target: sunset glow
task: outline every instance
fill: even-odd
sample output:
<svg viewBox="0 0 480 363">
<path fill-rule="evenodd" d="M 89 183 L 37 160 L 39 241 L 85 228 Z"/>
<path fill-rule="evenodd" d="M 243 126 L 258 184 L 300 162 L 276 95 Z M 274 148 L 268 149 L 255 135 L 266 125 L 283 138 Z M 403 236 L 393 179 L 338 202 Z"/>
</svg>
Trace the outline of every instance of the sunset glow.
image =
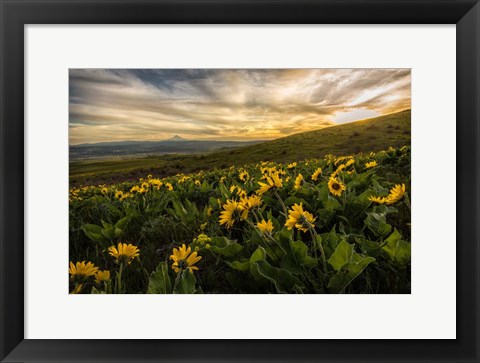
<svg viewBox="0 0 480 363">
<path fill-rule="evenodd" d="M 165 140 L 177 134 L 186 139 L 205 140 L 267 140 L 364 118 L 373 117 L 410 108 L 411 98 L 411 75 L 409 69 L 264 69 L 224 70 L 208 69 L 172 70 L 70 69 L 69 122 L 70 144 L 131 140 Z"/>
</svg>

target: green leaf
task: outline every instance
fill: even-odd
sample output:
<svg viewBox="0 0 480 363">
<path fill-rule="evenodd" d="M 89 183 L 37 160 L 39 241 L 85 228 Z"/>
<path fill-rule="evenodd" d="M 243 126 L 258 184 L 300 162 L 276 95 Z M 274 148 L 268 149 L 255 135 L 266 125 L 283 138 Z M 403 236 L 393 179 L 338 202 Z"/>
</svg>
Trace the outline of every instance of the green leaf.
<svg viewBox="0 0 480 363">
<path fill-rule="evenodd" d="M 87 238 L 88 238 L 96 242 L 103 243 L 107 242 L 108 241 L 102 234 L 103 228 L 100 226 L 93 224 L 86 224 L 81 227 L 81 228 L 84 232 Z"/>
<path fill-rule="evenodd" d="M 252 254 L 249 261 L 250 272 L 254 279 L 257 280 L 262 280 L 262 278 L 260 274 L 259 274 L 255 265 L 256 262 L 261 261 L 266 259 L 266 252 L 264 248 L 260 246 L 252 253 Z"/>
<path fill-rule="evenodd" d="M 350 263 L 353 255 L 354 249 L 354 245 L 347 243 L 345 239 L 342 239 L 340 243 L 337 247 L 335 251 L 331 256 L 328 262 L 334 269 L 336 271 L 340 271 L 342 267 Z"/>
<path fill-rule="evenodd" d="M 236 242 L 233 243 L 228 245 L 224 247 L 212 246 L 210 248 L 211 251 L 226 257 L 233 257 L 237 255 L 243 248 L 243 246 L 242 246 Z"/>
<path fill-rule="evenodd" d="M 250 264 L 249 260 L 246 260 L 242 261 L 236 261 L 230 262 L 226 261 L 226 264 L 232 268 L 238 271 L 245 272 L 249 271 L 250 265 Z"/>
<path fill-rule="evenodd" d="M 317 260 L 308 255 L 308 246 L 304 242 L 300 241 L 296 241 L 294 242 L 290 242 L 290 247 L 287 252 L 282 262 L 281 267 L 284 268 L 293 273 L 300 273 L 306 268 L 312 268 L 317 264 Z"/>
<path fill-rule="evenodd" d="M 402 237 L 400 233 L 395 229 L 393 233 L 385 240 L 386 244 L 382 248 L 390 260 L 400 266 L 406 266 L 410 260 L 411 256 L 411 244 L 405 241 L 401 240 Z"/>
<path fill-rule="evenodd" d="M 122 218 L 115 223 L 114 227 L 122 231 L 124 230 L 131 218 L 129 215 L 123 218 Z"/>
<path fill-rule="evenodd" d="M 196 281 L 196 279 L 193 274 L 189 269 L 183 271 L 181 276 L 173 291 L 174 294 L 194 294 L 196 291 L 195 287 Z"/>
<path fill-rule="evenodd" d="M 326 184 L 323 184 L 320 188 L 319 194 L 318 197 L 320 201 L 324 204 L 327 202 L 329 195 L 329 193 L 328 188 Z"/>
<path fill-rule="evenodd" d="M 260 275 L 269 281 L 273 283 L 278 293 L 300 292 L 304 287 L 301 281 L 287 270 L 274 267 L 264 260 L 261 260 L 254 263 L 254 265 Z"/>
<path fill-rule="evenodd" d="M 338 293 L 342 292 L 356 277 L 358 277 L 369 264 L 375 261 L 375 258 L 371 257 L 367 257 L 363 258 L 360 255 L 356 254 L 354 260 L 357 260 L 357 262 L 350 263 L 344 266 L 344 268 L 333 276 L 330 279 L 327 287 L 331 292 Z"/>
<path fill-rule="evenodd" d="M 101 219 L 102 226 L 103 224 L 103 229 L 109 231 L 109 230 L 113 230 L 113 225 L 102 220 Z"/>
<path fill-rule="evenodd" d="M 223 183 L 219 183 L 219 187 L 220 191 L 225 198 L 229 199 L 231 196 L 231 194 Z"/>
<path fill-rule="evenodd" d="M 361 250 L 369 256 L 371 256 L 375 258 L 377 258 L 381 251 L 382 245 L 382 244 L 377 242 L 371 241 L 367 239 L 360 236 L 356 236 L 354 237 L 356 244 L 357 242 L 360 246 Z"/>
<path fill-rule="evenodd" d="M 202 193 L 206 193 L 212 190 L 212 188 L 209 183 L 208 183 L 205 179 L 201 185 L 201 191 Z"/>
<path fill-rule="evenodd" d="M 340 210 L 342 207 L 340 203 L 336 198 L 330 196 L 329 195 L 327 199 L 324 203 L 324 206 L 327 211 Z"/>
<path fill-rule="evenodd" d="M 149 286 L 148 284 L 147 294 L 168 294 L 172 292 L 171 281 L 168 272 L 168 266 L 167 262 L 161 262 L 157 267 L 155 271 L 150 275 L 149 280 Z"/>
<path fill-rule="evenodd" d="M 386 252 L 386 253 L 391 259 L 395 259 L 395 254 L 397 242 L 402 238 L 401 234 L 400 234 L 396 228 L 395 228 L 393 233 L 385 240 L 386 244 L 383 246 L 382 250 Z"/>
<path fill-rule="evenodd" d="M 375 236 L 379 237 L 383 237 L 389 234 L 391 230 L 391 225 L 386 222 L 386 213 L 381 213 L 371 212 L 367 214 L 367 217 L 364 222 L 368 228 Z"/>
</svg>

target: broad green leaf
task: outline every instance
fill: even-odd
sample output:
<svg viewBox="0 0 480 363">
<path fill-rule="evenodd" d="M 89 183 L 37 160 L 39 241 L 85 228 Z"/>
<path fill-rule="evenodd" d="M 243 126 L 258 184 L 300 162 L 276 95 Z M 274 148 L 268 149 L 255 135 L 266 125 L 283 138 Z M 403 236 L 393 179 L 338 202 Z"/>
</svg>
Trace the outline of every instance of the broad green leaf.
<svg viewBox="0 0 480 363">
<path fill-rule="evenodd" d="M 352 258 L 354 249 L 354 245 L 347 243 L 344 238 L 337 247 L 335 251 L 331 256 L 327 262 L 333 267 L 335 271 L 341 271 L 342 267 L 350 263 Z"/>
<path fill-rule="evenodd" d="M 212 188 L 209 183 L 205 180 L 201 185 L 201 191 L 202 193 L 206 193 L 212 190 Z"/>
<path fill-rule="evenodd" d="M 103 243 L 107 242 L 108 240 L 102 234 L 103 228 L 100 226 L 93 224 L 86 224 L 81 227 L 87 237 L 88 238 L 96 242 Z"/>
<path fill-rule="evenodd" d="M 386 244 L 382 247 L 382 249 L 392 260 L 395 258 L 396 252 L 396 247 L 397 243 L 402 237 L 401 235 L 396 228 L 395 228 L 393 233 L 385 240 Z"/>
<path fill-rule="evenodd" d="M 327 199 L 324 203 L 324 206 L 327 211 L 340 210 L 342 207 L 340 203 L 336 198 L 330 196 L 329 195 Z"/>
<path fill-rule="evenodd" d="M 331 277 L 327 286 L 330 291 L 336 293 L 340 293 L 357 277 L 358 277 L 369 264 L 375 261 L 375 258 L 372 257 L 358 258 L 359 257 L 358 253 L 356 258 L 353 258 L 359 262 L 356 262 L 347 264 L 342 270 L 337 272 L 334 276 Z"/>
<path fill-rule="evenodd" d="M 364 223 L 373 234 L 378 237 L 383 237 L 389 234 L 391 230 L 391 225 L 386 222 L 386 213 L 381 213 L 371 212 L 367 214 L 367 218 L 365 219 Z"/>
<path fill-rule="evenodd" d="M 113 230 L 113 225 L 102 220 L 101 219 L 102 226 L 103 224 L 103 229 L 109 231 L 109 230 Z"/>
<path fill-rule="evenodd" d="M 252 254 L 249 261 L 250 272 L 254 279 L 257 280 L 261 280 L 262 278 L 259 274 L 255 265 L 256 262 L 261 261 L 266 259 L 266 252 L 263 247 L 259 246 Z"/>
<path fill-rule="evenodd" d="M 361 250 L 369 256 L 371 256 L 375 258 L 377 258 L 381 251 L 382 245 L 381 243 L 375 242 L 359 236 L 354 237 L 356 244 L 357 242 L 360 246 Z"/>
<path fill-rule="evenodd" d="M 294 242 L 290 242 L 290 247 L 287 252 L 282 262 L 281 267 L 284 268 L 293 273 L 300 273 L 306 268 L 311 268 L 317 264 L 317 260 L 308 255 L 308 246 L 304 242 L 300 241 L 296 241 Z"/>
<path fill-rule="evenodd" d="M 393 233 L 386 239 L 386 244 L 382 248 L 391 261 L 401 266 L 405 266 L 410 261 L 411 255 L 411 244 L 405 241 L 401 240 L 402 237 L 400 233 L 395 229 Z"/>
<path fill-rule="evenodd" d="M 256 267 L 259 274 L 260 275 L 269 281 L 273 283 L 278 293 L 300 292 L 304 287 L 301 281 L 287 270 L 274 267 L 264 260 L 261 260 L 254 263 L 255 268 Z"/>
<path fill-rule="evenodd" d="M 191 271 L 187 269 L 183 271 L 181 276 L 174 289 L 173 293 L 176 294 L 194 294 L 196 290 L 195 288 L 196 280 L 196 279 Z"/>
<path fill-rule="evenodd" d="M 231 197 L 231 193 L 229 191 L 223 183 L 220 183 L 219 186 L 220 191 L 225 198 L 229 199 Z"/>
<path fill-rule="evenodd" d="M 233 257 L 237 255 L 243 248 L 243 246 L 242 246 L 236 242 L 233 242 L 233 243 L 226 246 L 225 247 L 211 246 L 210 249 L 213 252 L 221 255 L 227 257 Z"/>
<path fill-rule="evenodd" d="M 226 261 L 226 264 L 232 268 L 239 271 L 244 272 L 245 272 L 249 271 L 250 265 L 250 264 L 249 260 L 245 260 L 243 261 L 236 261 L 230 262 Z"/>
<path fill-rule="evenodd" d="M 327 202 L 329 195 L 329 193 L 328 188 L 326 184 L 323 184 L 320 188 L 320 190 L 318 196 L 320 201 L 324 204 Z"/>
<path fill-rule="evenodd" d="M 127 225 L 131 218 L 131 216 L 127 216 L 119 220 L 115 223 L 114 227 L 123 231 Z"/>
<path fill-rule="evenodd" d="M 167 262 L 161 262 L 157 267 L 155 271 L 150 275 L 149 279 L 149 283 L 147 291 L 147 294 L 167 294 L 171 293 L 172 289 L 170 278 L 168 272 L 168 266 Z"/>
</svg>

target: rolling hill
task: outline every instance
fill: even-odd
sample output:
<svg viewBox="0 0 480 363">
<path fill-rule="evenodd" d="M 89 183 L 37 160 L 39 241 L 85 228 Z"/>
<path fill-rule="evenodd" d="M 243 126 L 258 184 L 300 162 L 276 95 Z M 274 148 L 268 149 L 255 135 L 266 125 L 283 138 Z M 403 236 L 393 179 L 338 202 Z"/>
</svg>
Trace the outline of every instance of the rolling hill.
<svg viewBox="0 0 480 363">
<path fill-rule="evenodd" d="M 295 134 L 274 140 L 228 150 L 219 150 L 208 153 L 199 153 L 191 155 L 182 155 L 174 154 L 117 160 L 91 161 L 74 161 L 70 163 L 70 185 L 110 183 L 126 180 L 135 180 L 148 174 L 160 177 L 182 173 L 186 173 L 217 168 L 226 168 L 232 165 L 242 165 L 253 162 L 270 160 L 280 162 L 288 162 L 302 160 L 310 158 L 320 158 L 327 154 L 342 155 L 373 151 L 386 149 L 390 146 L 395 147 L 410 145 L 411 131 L 411 110 L 403 111 L 382 116 L 324 128 L 317 130 Z"/>
</svg>

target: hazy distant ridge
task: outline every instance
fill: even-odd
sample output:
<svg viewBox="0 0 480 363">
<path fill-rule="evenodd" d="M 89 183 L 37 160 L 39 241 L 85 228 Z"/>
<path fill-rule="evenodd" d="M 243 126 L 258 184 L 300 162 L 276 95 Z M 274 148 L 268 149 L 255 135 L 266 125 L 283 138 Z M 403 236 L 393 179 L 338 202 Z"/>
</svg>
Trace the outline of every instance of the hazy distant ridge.
<svg viewBox="0 0 480 363">
<path fill-rule="evenodd" d="M 70 159 L 83 159 L 127 156 L 150 155 L 157 155 L 177 153 L 180 154 L 189 154 L 201 152 L 209 152 L 224 148 L 236 148 L 255 144 L 265 142 L 265 140 L 248 141 L 222 141 L 200 140 L 188 140 L 176 135 L 170 139 L 159 141 L 126 141 L 104 142 L 88 144 L 71 145 L 69 148 Z"/>
</svg>

